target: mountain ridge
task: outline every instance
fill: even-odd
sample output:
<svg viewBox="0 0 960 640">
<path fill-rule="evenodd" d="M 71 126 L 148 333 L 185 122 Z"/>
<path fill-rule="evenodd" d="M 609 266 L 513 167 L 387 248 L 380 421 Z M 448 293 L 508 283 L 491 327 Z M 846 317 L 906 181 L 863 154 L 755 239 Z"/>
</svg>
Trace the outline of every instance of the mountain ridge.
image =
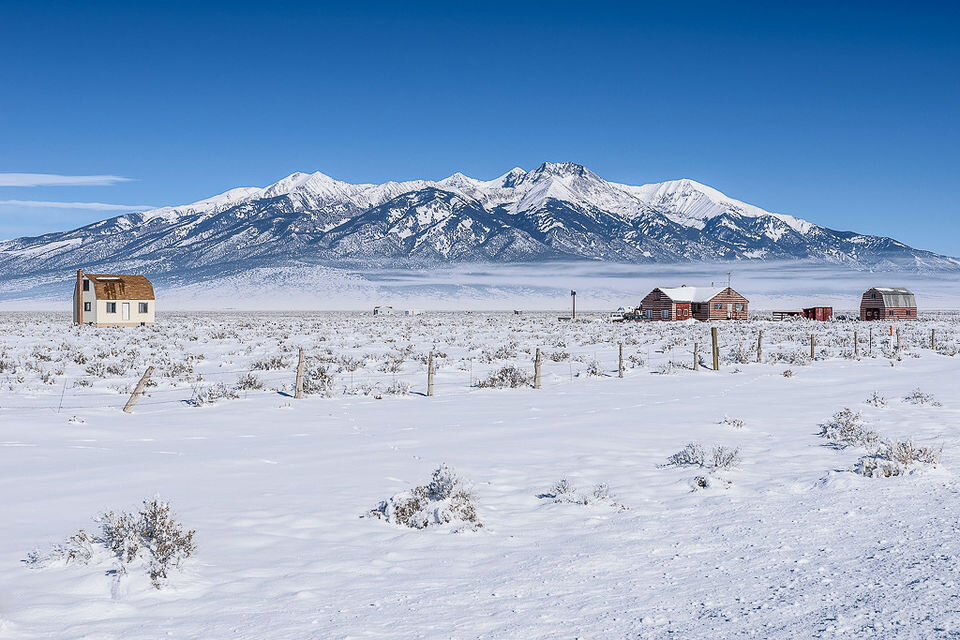
<svg viewBox="0 0 960 640">
<path fill-rule="evenodd" d="M 357 266 L 391 264 L 424 266 L 449 262 L 520 262 L 550 260 L 598 260 L 633 263 L 684 263 L 726 261 L 806 260 L 864 270 L 960 271 L 960 260 L 910 247 L 891 238 L 830 229 L 787 214 L 769 212 L 688 178 L 636 186 L 608 182 L 581 164 L 546 162 L 528 172 L 517 167 L 491 180 L 480 180 L 457 173 L 438 181 L 420 180 L 353 185 L 319 172 L 292 174 L 266 187 L 240 187 L 194 203 L 117 216 L 72 230 L 0 242 L 0 279 L 83 268 L 104 271 L 140 271 L 158 274 L 205 273 L 213 277 L 244 264 L 277 266 L 298 263 Z"/>
</svg>

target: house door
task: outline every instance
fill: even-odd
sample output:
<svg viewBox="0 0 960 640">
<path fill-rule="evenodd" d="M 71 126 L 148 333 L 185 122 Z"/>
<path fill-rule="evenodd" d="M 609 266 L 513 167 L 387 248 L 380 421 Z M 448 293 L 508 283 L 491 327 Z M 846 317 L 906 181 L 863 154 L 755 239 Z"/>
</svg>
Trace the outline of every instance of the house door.
<svg viewBox="0 0 960 640">
<path fill-rule="evenodd" d="M 728 303 L 727 306 L 727 320 L 732 319 L 733 305 L 732 303 Z"/>
<path fill-rule="evenodd" d="M 130 303 L 125 301 L 122 305 L 122 321 L 130 321 Z"/>
</svg>

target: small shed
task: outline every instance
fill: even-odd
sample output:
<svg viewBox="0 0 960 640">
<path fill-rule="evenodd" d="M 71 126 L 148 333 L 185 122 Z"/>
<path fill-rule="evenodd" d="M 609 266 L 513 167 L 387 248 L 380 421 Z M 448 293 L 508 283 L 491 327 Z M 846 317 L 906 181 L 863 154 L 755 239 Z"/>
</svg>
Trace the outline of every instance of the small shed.
<svg viewBox="0 0 960 640">
<path fill-rule="evenodd" d="M 643 299 L 639 308 L 642 319 L 649 320 L 684 320 L 692 318 L 703 321 L 709 321 L 726 319 L 731 320 L 748 320 L 748 300 L 730 287 L 723 288 L 711 287 L 689 287 L 683 285 L 679 287 L 667 288 L 656 288 Z"/>
<path fill-rule="evenodd" d="M 154 325 L 155 320 L 155 297 L 152 284 L 144 275 L 126 274 L 99 274 L 85 273 L 82 269 L 78 269 L 73 297 L 73 318 L 75 324 L 86 324 L 101 327 L 134 326 Z"/>
<path fill-rule="evenodd" d="M 828 321 L 832 319 L 833 313 L 833 308 L 825 306 L 812 307 L 804 308 L 802 314 L 804 318 L 817 321 Z"/>
<path fill-rule="evenodd" d="M 914 294 L 905 288 L 874 287 L 866 291 L 862 296 L 860 310 L 860 319 L 864 321 L 871 320 L 917 320 L 917 306 Z"/>
<path fill-rule="evenodd" d="M 373 310 L 373 316 L 381 316 L 394 315 L 394 311 L 392 306 L 375 306 Z"/>
</svg>

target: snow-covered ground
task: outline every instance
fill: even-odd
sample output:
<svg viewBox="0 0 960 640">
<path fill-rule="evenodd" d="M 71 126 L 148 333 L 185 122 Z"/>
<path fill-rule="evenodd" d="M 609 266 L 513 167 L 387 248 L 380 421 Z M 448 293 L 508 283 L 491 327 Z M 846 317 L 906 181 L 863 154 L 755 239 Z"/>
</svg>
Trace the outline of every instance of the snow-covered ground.
<svg viewBox="0 0 960 640">
<path fill-rule="evenodd" d="M 885 323 L 719 323 L 721 370 L 709 370 L 709 326 L 697 323 L 558 322 L 555 314 L 430 313 L 412 317 L 378 317 L 354 313 L 272 314 L 159 314 L 157 327 L 128 330 L 73 328 L 65 314 L 5 314 L 0 322 L 0 638 L 521 638 L 590 637 L 932 638 L 960 636 L 960 484 L 960 399 L 956 390 L 960 316 L 945 312 L 900 325 L 900 350 Z M 92 517 L 109 509 L 134 510 L 158 492 L 196 535 L 197 551 L 160 591 L 140 572 L 117 573 L 115 560 L 36 566 L 24 561 L 35 548 L 44 552 L 81 529 L 96 531 Z M 426 483 L 441 462 L 450 465 L 470 486 L 481 527 L 455 523 L 411 529 L 368 515 L 381 501 Z M 885 440 L 943 449 L 939 465 L 906 465 L 898 477 L 867 477 L 852 471 L 876 446 L 843 447 L 818 434 L 845 406 L 862 413 L 863 426 Z M 532 375 L 535 349 L 543 350 L 542 388 L 490 389 L 476 386 L 507 365 Z M 293 399 L 298 348 L 305 348 L 309 390 L 326 380 L 326 392 Z M 141 373 L 152 364 L 154 384 L 130 415 L 120 411 Z M 708 456 L 703 467 L 666 464 L 689 443 L 700 443 Z M 554 497 L 561 478 L 587 496 L 589 505 Z M 738 450 L 739 464 L 713 469 L 712 450 Z M 434 397 L 425 396 L 430 351 L 437 367 Z M 590 498 L 598 484 L 609 485 L 609 498 Z M 619 342 L 623 342 L 624 378 L 617 377 Z M 692 370 L 694 342 L 706 366 Z M 755 345 L 762 330 L 763 354 L 758 365 Z M 811 333 L 818 359 L 809 362 Z"/>
</svg>

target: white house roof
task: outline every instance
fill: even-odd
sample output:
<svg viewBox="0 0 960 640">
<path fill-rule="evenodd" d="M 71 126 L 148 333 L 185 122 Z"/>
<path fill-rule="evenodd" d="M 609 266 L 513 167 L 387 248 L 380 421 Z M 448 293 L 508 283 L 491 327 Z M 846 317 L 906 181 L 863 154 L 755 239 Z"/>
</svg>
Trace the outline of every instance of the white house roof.
<svg viewBox="0 0 960 640">
<path fill-rule="evenodd" d="M 708 302 L 726 289 L 723 287 L 689 287 L 683 286 L 672 288 L 660 288 L 660 291 L 674 302 L 695 302 L 697 303 Z"/>
<path fill-rule="evenodd" d="M 882 296 L 884 307 L 915 307 L 917 306 L 914 294 L 905 288 L 886 288 L 877 287 L 873 288 Z"/>
</svg>

